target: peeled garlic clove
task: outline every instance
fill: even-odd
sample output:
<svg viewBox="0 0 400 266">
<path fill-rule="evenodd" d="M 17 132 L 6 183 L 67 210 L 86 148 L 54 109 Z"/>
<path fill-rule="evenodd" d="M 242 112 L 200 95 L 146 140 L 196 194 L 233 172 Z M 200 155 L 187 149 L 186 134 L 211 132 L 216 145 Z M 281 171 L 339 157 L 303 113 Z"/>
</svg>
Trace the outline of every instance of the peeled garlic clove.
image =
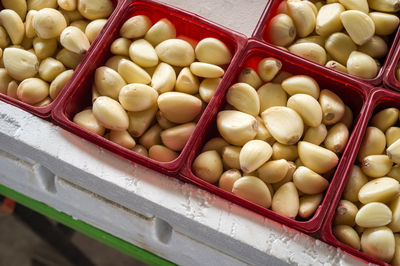
<svg viewBox="0 0 400 266">
<path fill-rule="evenodd" d="M 69 26 L 62 31 L 60 37 L 60 42 L 62 46 L 72 52 L 79 54 L 85 54 L 89 48 L 90 47 L 90 43 L 85 34 L 78 28 L 73 26 Z"/>
<path fill-rule="evenodd" d="M 327 173 L 335 167 L 338 163 L 338 158 L 336 154 L 331 151 L 327 149 L 311 143 L 303 141 L 298 142 L 298 152 L 300 159 L 306 167 L 310 169 L 319 174 Z"/>
<path fill-rule="evenodd" d="M 155 23 L 145 34 L 145 39 L 149 42 L 154 46 L 155 46 L 162 42 L 166 40 L 171 39 L 176 37 L 176 31 L 175 27 L 168 19 L 164 18 Z"/>
<path fill-rule="evenodd" d="M 143 39 L 138 39 L 140 40 L 133 41 L 129 49 L 129 56 L 133 62 L 137 64 L 142 67 L 152 67 L 157 65 L 158 63 L 158 57 L 156 52 L 152 45 L 147 41 Z"/>
<path fill-rule="evenodd" d="M 387 55 L 388 51 L 388 47 L 385 41 L 381 37 L 374 35 L 371 39 L 361 46 L 359 47 L 359 51 L 369 55 L 370 56 L 374 58 L 382 58 Z"/>
<path fill-rule="evenodd" d="M 258 65 L 258 73 L 263 81 L 267 82 L 272 80 L 275 77 L 282 67 L 282 62 L 274 58 L 269 57 L 261 60 Z"/>
<path fill-rule="evenodd" d="M 384 133 L 378 128 L 376 127 L 368 127 L 365 134 L 364 138 L 361 144 L 358 156 L 358 160 L 360 161 L 367 156 L 377 154 L 381 154 L 385 151 L 386 141 Z"/>
<path fill-rule="evenodd" d="M 321 176 L 308 168 L 303 166 L 299 166 L 296 170 L 293 175 L 293 181 L 297 188 L 298 189 L 302 192 L 308 194 L 317 194 L 322 192 L 328 187 L 329 183 L 326 179 Z"/>
<path fill-rule="evenodd" d="M 336 153 L 342 153 L 347 143 L 349 136 L 349 132 L 346 126 L 342 123 L 338 123 L 329 129 L 328 133 L 324 142 L 325 147 Z"/>
<path fill-rule="evenodd" d="M 358 195 L 359 201 L 364 204 L 372 202 L 383 202 L 383 203 L 391 201 L 395 196 L 399 194 L 400 190 L 400 186 L 398 181 L 392 178 L 386 177 L 381 177 L 383 178 L 378 178 L 368 182 L 363 186 L 361 188 Z"/>
<path fill-rule="evenodd" d="M 339 0 L 339 4 L 340 3 L 348 10 L 358 10 L 367 14 L 368 14 L 369 10 L 369 8 L 367 0 Z"/>
<path fill-rule="evenodd" d="M 221 156 L 224 147 L 229 146 L 229 145 L 223 138 L 219 137 L 215 137 L 207 141 L 203 147 L 202 152 L 210 150 L 216 150 Z"/>
<path fill-rule="evenodd" d="M 128 112 L 129 121 L 129 125 L 128 132 L 134 137 L 140 137 L 149 127 L 152 123 L 155 117 L 158 110 L 158 107 L 159 106 L 155 105 L 151 107 L 150 108 L 143 111 L 135 112 Z"/>
<path fill-rule="evenodd" d="M 111 45 L 110 50 L 111 53 L 117 55 L 128 56 L 129 54 L 129 48 L 131 44 L 131 41 L 125 38 L 119 38 L 115 40 L 114 40 Z"/>
<path fill-rule="evenodd" d="M 57 53 L 56 58 L 58 60 L 63 63 L 66 67 L 74 69 L 77 67 L 83 58 L 84 55 L 74 53 L 64 48 Z"/>
<path fill-rule="evenodd" d="M 221 153 L 222 157 L 223 164 L 225 168 L 230 169 L 228 168 L 235 169 L 240 169 L 240 152 L 242 148 L 240 147 L 228 145 L 223 148 Z"/>
<path fill-rule="evenodd" d="M 296 43 L 314 43 L 319 45 L 323 48 L 326 40 L 326 37 L 324 36 L 317 35 L 313 35 L 311 36 L 310 36 L 298 39 L 297 41 L 296 39 Z"/>
<path fill-rule="evenodd" d="M 143 84 L 137 83 L 132 83 L 125 86 L 121 88 L 118 99 L 121 104 L 125 110 L 130 111 L 142 111 L 147 109 L 154 105 L 157 102 L 158 94 L 152 87 Z"/>
<path fill-rule="evenodd" d="M 351 247 L 359 251 L 361 246 L 360 242 L 360 238 L 356 231 L 351 227 L 347 225 L 337 225 L 333 227 L 333 233 L 338 240 Z"/>
<path fill-rule="evenodd" d="M 392 34 L 397 28 L 399 24 L 400 20 L 399 19 L 396 15 L 379 12 L 370 12 L 369 15 L 373 21 L 375 25 L 375 34 L 384 36 Z"/>
<path fill-rule="evenodd" d="M 269 38 L 272 43 L 279 46 L 286 46 L 292 43 L 296 37 L 296 28 L 293 21 L 291 17 L 286 14 L 279 14 L 277 15 L 271 19 L 269 26 Z"/>
<path fill-rule="evenodd" d="M 276 183 L 284 179 L 289 170 L 289 166 L 288 162 L 284 159 L 278 159 L 280 160 L 275 160 L 267 162 L 257 169 L 258 177 L 266 183 Z"/>
<path fill-rule="evenodd" d="M 400 11 L 400 1 L 396 0 L 368 0 L 369 7 L 378 11 L 387 12 L 396 12 Z"/>
<path fill-rule="evenodd" d="M 1 2 L 3 6 L 5 9 L 9 9 L 14 11 L 20 16 L 21 20 L 24 20 L 27 12 L 27 4 L 25 0 L 2 0 Z"/>
<path fill-rule="evenodd" d="M 176 74 L 173 68 L 168 64 L 161 62 L 156 68 L 152 76 L 151 85 L 156 91 L 160 93 L 169 92 L 173 90 L 176 82 Z"/>
<path fill-rule="evenodd" d="M 319 98 L 320 90 L 318 83 L 312 78 L 308 76 L 302 75 L 295 75 L 284 80 L 281 85 L 284 90 L 290 95 L 299 94 L 297 93 L 302 93 L 310 95 L 316 99 L 318 99 Z"/>
<path fill-rule="evenodd" d="M 214 150 L 204 152 L 197 156 L 192 165 L 193 173 L 198 177 L 209 183 L 216 183 L 219 179 L 223 171 L 222 161 L 218 153 Z"/>
<path fill-rule="evenodd" d="M 255 89 L 249 85 L 245 83 L 236 83 L 229 88 L 226 95 L 226 101 L 238 110 L 255 116 L 259 115 L 260 109 L 260 101 L 257 93 Z"/>
<path fill-rule="evenodd" d="M 286 107 L 279 107 L 272 107 L 268 109 L 262 113 L 262 117 L 264 121 L 267 128 L 273 137 L 280 143 L 289 145 L 297 143 L 303 134 L 304 126 L 303 122 L 300 116 L 296 112 L 291 109 Z"/>
<path fill-rule="evenodd" d="M 195 123 L 187 123 L 178 126 L 167 129 L 161 132 L 161 139 L 164 145 L 171 149 L 176 151 L 180 151 L 183 150 L 183 149 L 194 130 L 196 125 Z"/>
<path fill-rule="evenodd" d="M 352 52 L 357 50 L 357 46 L 356 45 L 353 41 L 347 34 L 340 32 L 336 32 L 329 36 L 326 41 L 324 46 L 327 51 L 333 58 L 335 60 L 344 65 L 346 65 L 349 57 Z"/>
<path fill-rule="evenodd" d="M 386 262 L 390 262 L 394 256 L 395 250 L 395 239 L 393 233 L 388 227 L 382 226 L 383 227 L 372 228 L 366 229 L 363 233 L 361 237 L 361 247 L 362 251 L 368 255 L 378 259 Z"/>
<path fill-rule="evenodd" d="M 394 143 L 389 146 L 386 150 L 386 152 L 388 156 L 393 162 L 398 163 L 400 162 L 400 140 L 396 140 Z"/>
<path fill-rule="evenodd" d="M 349 201 L 345 200 L 340 200 L 336 209 L 335 217 L 333 221 L 334 225 L 345 225 L 352 226 L 352 228 L 355 224 L 355 218 L 359 210 L 358 209 L 356 205 Z"/>
<path fill-rule="evenodd" d="M 136 64 L 129 60 L 122 58 L 118 61 L 117 70 L 118 72 L 124 80 L 128 83 L 136 83 L 149 84 L 152 80 L 150 76 L 146 71 Z"/>
<path fill-rule="evenodd" d="M 252 116 L 248 114 L 239 111 L 231 110 L 226 110 L 218 113 L 217 120 L 217 124 L 218 130 L 222 137 L 229 143 L 236 145 L 243 146 L 247 142 L 255 137 L 257 133 L 257 120 Z"/>
<path fill-rule="evenodd" d="M 199 79 L 190 71 L 189 67 L 184 67 L 180 72 L 176 80 L 175 89 L 176 91 L 181 92 L 187 93 L 192 95 L 198 93 L 200 84 L 199 83 Z"/>
<path fill-rule="evenodd" d="M 17 80 L 23 80 L 35 76 L 38 71 L 39 65 L 37 57 L 33 54 L 29 52 L 22 49 L 16 48 L 6 48 L 3 54 L 3 58 L 4 66 L 10 76 Z"/>
<path fill-rule="evenodd" d="M 192 46 L 187 42 L 183 40 L 179 39 L 169 39 L 162 42 L 155 47 L 156 52 L 161 61 L 165 62 L 171 65 L 184 67 L 189 65 L 194 62 L 195 56 L 194 50 Z"/>
<path fill-rule="evenodd" d="M 288 107 L 296 111 L 300 115 L 303 120 L 305 124 L 311 127 L 316 127 L 320 125 L 322 121 L 322 112 L 321 107 L 317 100 L 311 96 L 306 94 L 295 94 L 288 99 L 287 103 L 287 107 Z"/>
<path fill-rule="evenodd" d="M 4 27 L 2 26 L 0 26 L 0 48 L 4 49 L 8 47 L 10 43 L 10 39 Z"/>
<path fill-rule="evenodd" d="M 296 26 L 297 34 L 299 37 L 303 37 L 307 36 L 311 33 L 312 33 L 315 27 L 316 22 L 316 18 L 313 9 L 309 5 L 302 1 L 290 1 L 288 2 L 287 3 L 287 8 L 289 16 L 293 19 L 295 26 Z"/>
<path fill-rule="evenodd" d="M 372 19 L 366 14 L 360 11 L 356 10 L 348 10 L 341 13 L 340 17 L 344 27 L 353 41 L 358 45 L 362 45 L 372 38 L 375 33 L 375 25 Z"/>
<path fill-rule="evenodd" d="M 42 80 L 38 78 L 30 78 L 23 80 L 19 85 L 17 91 L 17 97 L 22 101 L 29 104 L 36 104 L 40 102 L 48 96 L 49 92 L 49 85 L 45 82 Z"/>
<path fill-rule="evenodd" d="M 105 132 L 105 128 L 101 125 L 99 123 L 96 119 L 91 109 L 86 109 L 74 115 L 73 122 L 82 127 L 98 135 L 103 136 Z"/>
<path fill-rule="evenodd" d="M 363 158 L 362 163 L 361 169 L 366 175 L 371 177 L 375 177 L 375 178 L 384 176 L 391 170 L 393 163 L 393 161 L 386 155 L 370 155 L 368 156 Z"/>
<path fill-rule="evenodd" d="M 229 192 L 232 192 L 233 186 L 236 181 L 240 178 L 242 177 L 240 171 L 236 169 L 232 169 L 225 171 L 220 177 L 218 186 L 222 189 Z"/>
<path fill-rule="evenodd" d="M 258 96 L 260 104 L 260 113 L 266 110 L 271 107 L 276 106 L 286 106 L 287 100 L 287 95 L 280 84 L 269 82 L 260 87 L 257 91 Z"/>
<path fill-rule="evenodd" d="M 148 152 L 148 157 L 154 160 L 161 162 L 169 162 L 175 160 L 177 157 L 178 159 L 179 154 L 173 151 L 162 145 L 155 145 L 151 147 Z"/>
<path fill-rule="evenodd" d="M 195 49 L 196 58 L 201 62 L 209 63 L 216 65 L 222 65 L 227 64 L 232 60 L 232 55 L 228 47 L 224 43 L 219 40 L 215 38 L 209 38 L 205 38 L 200 41 L 197 45 Z"/>
<path fill-rule="evenodd" d="M 345 111 L 343 117 L 340 121 L 340 122 L 344 124 L 350 129 L 353 123 L 353 113 L 351 109 L 346 104 L 345 107 Z"/>
<path fill-rule="evenodd" d="M 314 195 L 308 195 L 300 197 L 299 204 L 299 209 L 298 214 L 301 218 L 306 219 L 310 218 L 315 212 L 320 204 L 323 198 L 322 194 L 316 194 Z"/>
<path fill-rule="evenodd" d="M 95 70 L 95 77 L 94 79 L 95 85 L 98 91 L 101 95 L 110 97 L 114 99 L 118 99 L 121 88 L 126 85 L 126 83 L 119 73 L 110 68 L 103 66 Z"/>
<path fill-rule="evenodd" d="M 238 82 L 242 83 L 246 83 L 253 87 L 254 89 L 258 89 L 262 84 L 263 83 L 256 71 L 249 67 L 245 68 L 244 68 L 241 72 L 238 79 Z"/>
<path fill-rule="evenodd" d="M 135 140 L 132 137 L 126 130 L 124 131 L 117 131 L 111 130 L 109 134 L 109 140 L 124 147 L 128 149 L 132 149 L 136 144 Z"/>
<path fill-rule="evenodd" d="M 4 9 L 0 11 L 0 22 L 6 31 L 11 40 L 14 45 L 20 44 L 24 38 L 25 28 L 20 16 L 13 10 L 9 9 Z"/>
<path fill-rule="evenodd" d="M 39 68 L 39 75 L 41 79 L 48 82 L 52 82 L 58 75 L 66 70 L 63 64 L 59 61 L 53 58 L 49 57 L 41 61 Z"/>
<path fill-rule="evenodd" d="M 206 63 L 198 62 L 194 62 L 190 64 L 190 68 L 191 72 L 197 76 L 204 78 L 218 78 L 223 76 L 225 72 L 222 68 L 216 65 Z"/>
<path fill-rule="evenodd" d="M 258 178 L 253 176 L 244 176 L 235 181 L 233 186 L 232 193 L 239 197 L 243 198 L 249 201 L 264 207 L 268 209 L 271 205 L 271 195 L 269 190 L 266 184 Z"/>
<path fill-rule="evenodd" d="M 114 8 L 112 2 L 107 0 L 95 0 L 97 1 L 89 0 L 79 0 L 78 3 L 78 11 L 79 11 L 81 15 L 90 20 L 93 20 L 103 18 L 107 18 L 112 12 Z"/>
<path fill-rule="evenodd" d="M 249 173 L 256 170 L 267 161 L 268 161 L 272 154 L 272 149 L 270 145 L 266 142 L 261 140 L 251 140 L 245 144 L 242 148 L 240 152 L 239 158 L 241 170 L 245 173 Z"/>
<path fill-rule="evenodd" d="M 123 130 L 127 130 L 129 125 L 129 121 L 128 116 L 126 112 L 118 102 L 109 97 L 105 96 L 99 96 L 93 104 L 93 113 L 95 117 L 100 124 L 106 128 L 113 130 L 121 131 Z"/>
<path fill-rule="evenodd" d="M 331 60 L 332 61 L 328 61 L 325 65 L 326 67 L 337 70 L 338 71 L 345 73 L 347 73 L 347 68 L 343 65 L 338 62 Z"/>
<path fill-rule="evenodd" d="M 284 184 L 293 180 L 293 174 L 296 169 L 296 164 L 290 161 L 288 161 L 289 168 L 287 172 L 285 177 L 280 181 L 276 183 L 271 184 L 274 190 L 278 190 L 280 186 L 284 185 Z"/>
<path fill-rule="evenodd" d="M 305 58 L 316 63 L 323 65 L 327 62 L 327 57 L 325 49 L 319 45 L 318 44 L 309 42 L 310 43 L 298 43 L 294 44 L 289 47 L 288 46 L 289 53 L 290 52 Z"/>
<path fill-rule="evenodd" d="M 202 104 L 200 99 L 194 96 L 179 92 L 168 92 L 161 94 L 158 98 L 158 105 L 161 111 L 166 118 L 172 122 L 177 123 L 185 123 L 193 120 L 201 111 Z"/>
<path fill-rule="evenodd" d="M 387 129 L 385 133 L 386 141 L 386 143 L 388 147 L 392 144 L 397 140 L 400 139 L 400 127 L 391 127 Z"/>
<path fill-rule="evenodd" d="M 271 208 L 274 212 L 276 212 L 282 216 L 294 219 L 297 215 L 299 210 L 299 198 L 297 190 L 295 186 L 292 182 L 288 182 L 280 187 L 275 193 L 272 199 L 272 203 Z M 290 202 L 290 204 L 286 203 Z"/>
<path fill-rule="evenodd" d="M 160 135 L 162 131 L 162 128 L 157 124 L 155 124 L 152 126 L 140 137 L 138 142 L 146 148 L 149 149 L 153 146 L 162 144 L 161 143 L 161 139 Z"/>
<path fill-rule="evenodd" d="M 273 145 L 273 151 L 272 158 L 275 160 L 284 159 L 290 161 L 294 161 L 297 159 L 298 155 L 297 146 L 295 145 L 288 145 L 282 144 L 278 142 L 275 142 Z"/>
<path fill-rule="evenodd" d="M 58 48 L 58 43 L 56 39 L 44 39 L 37 37 L 33 39 L 33 46 L 35 53 L 39 60 L 45 59 L 46 58 L 51 57 L 54 55 Z M 61 62 L 61 60 L 57 59 L 58 60 Z"/>
<path fill-rule="evenodd" d="M 340 15 L 345 9 L 341 4 L 337 3 L 331 3 L 333 4 L 328 4 L 323 6 L 319 9 L 318 14 L 316 18 L 316 28 L 315 30 L 317 34 L 325 36 L 332 34 L 332 33 L 341 31 L 341 30 L 343 26 L 340 19 Z"/>
<path fill-rule="evenodd" d="M 33 20 L 33 26 L 36 33 L 40 38 L 47 39 L 57 38 L 64 30 L 67 26 L 66 20 L 62 14 L 58 10 L 51 8 L 45 8 L 40 10 L 34 15 Z M 85 40 L 81 40 L 82 42 Z M 85 38 L 86 40 L 86 35 Z"/>
<path fill-rule="evenodd" d="M 394 235 L 395 239 L 395 253 L 393 258 L 391 262 L 391 265 L 396 266 L 400 265 L 400 235 L 398 234 L 396 234 Z"/>
<path fill-rule="evenodd" d="M 320 124 L 319 126 L 315 127 L 309 127 L 305 132 L 303 140 L 311 143 L 316 145 L 320 145 L 325 139 L 328 133 L 325 124 Z"/>
<path fill-rule="evenodd" d="M 366 228 L 377 227 L 386 225 L 390 223 L 392 219 L 392 213 L 390 209 L 385 204 L 378 202 L 371 202 L 361 207 L 356 216 L 355 220 L 358 225 Z"/>
<path fill-rule="evenodd" d="M 50 98 L 54 100 L 58 95 L 72 76 L 74 72 L 73 70 L 67 70 L 57 75 L 57 77 L 51 82 L 50 86 L 49 91 Z"/>
<path fill-rule="evenodd" d="M 209 103 L 211 100 L 222 79 L 220 78 L 210 78 L 212 79 L 205 78 L 207 79 L 203 79 L 199 86 L 199 93 L 201 98 L 204 102 Z"/>
<path fill-rule="evenodd" d="M 359 166 L 355 165 L 353 165 L 346 185 L 343 194 L 343 199 L 353 202 L 357 202 L 358 200 L 358 195 L 360 190 L 368 181 L 368 179 L 364 174 Z"/>
<path fill-rule="evenodd" d="M 382 131 L 384 132 L 385 131 L 390 127 L 396 124 L 396 123 L 399 118 L 399 110 L 396 108 L 387 108 L 377 113 L 373 116 L 371 121 L 370 124 L 378 128 Z"/>
<path fill-rule="evenodd" d="M 150 28 L 152 24 L 151 20 L 146 16 L 144 15 L 138 15 L 130 18 L 126 21 L 125 21 L 120 30 L 120 35 L 125 38 L 129 39 L 133 39 L 141 37 L 143 37 Z"/>
<path fill-rule="evenodd" d="M 336 123 L 341 120 L 344 114 L 345 110 L 345 106 L 343 102 L 338 95 L 337 95 L 331 91 L 326 89 L 325 89 L 321 91 L 320 95 L 319 102 L 321 106 L 323 114 L 323 120 L 322 122 L 327 125 L 331 125 Z"/>
<path fill-rule="evenodd" d="M 90 22 L 87 26 L 85 30 L 85 34 L 87 37 L 90 43 L 93 43 L 96 38 L 99 34 L 102 29 L 106 23 L 108 21 L 105 19 L 98 19 Z"/>
</svg>

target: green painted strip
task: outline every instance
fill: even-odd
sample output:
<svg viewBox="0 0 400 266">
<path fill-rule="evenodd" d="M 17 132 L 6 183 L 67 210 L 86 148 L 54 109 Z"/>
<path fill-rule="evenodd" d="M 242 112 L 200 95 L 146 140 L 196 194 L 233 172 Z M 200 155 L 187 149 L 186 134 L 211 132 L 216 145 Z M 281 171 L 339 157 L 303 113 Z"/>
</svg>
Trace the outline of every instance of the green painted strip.
<svg viewBox="0 0 400 266">
<path fill-rule="evenodd" d="M 7 187 L 0 185 L 0 194 L 13 200 L 20 204 L 25 206 L 37 212 L 50 218 L 71 228 L 90 237 L 119 251 L 133 258 L 149 265 L 176 265 L 162 258 L 134 245 L 114 236 L 88 224 L 79 220 L 75 220 L 70 216 L 64 213 L 62 213 L 52 208 L 45 204 L 30 198 Z"/>
</svg>

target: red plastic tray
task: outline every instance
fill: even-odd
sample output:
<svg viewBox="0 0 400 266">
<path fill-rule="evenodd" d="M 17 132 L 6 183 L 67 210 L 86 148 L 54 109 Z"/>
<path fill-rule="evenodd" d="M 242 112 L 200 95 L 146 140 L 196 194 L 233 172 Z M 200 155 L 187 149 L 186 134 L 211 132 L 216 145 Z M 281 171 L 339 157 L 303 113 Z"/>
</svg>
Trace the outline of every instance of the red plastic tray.
<svg viewBox="0 0 400 266">
<path fill-rule="evenodd" d="M 256 40 L 249 40 L 243 56 L 233 72 L 230 73 L 232 76 L 229 82 L 226 82 L 215 97 L 218 102 L 218 110 L 214 111 L 208 122 L 203 129 L 204 134 L 200 135 L 193 146 L 185 165 L 181 172 L 182 178 L 195 184 L 211 192 L 249 209 L 281 223 L 307 233 L 313 233 L 320 229 L 321 225 L 330 205 L 332 198 L 336 195 L 337 187 L 340 183 L 342 179 L 342 172 L 349 167 L 349 157 L 352 153 L 352 149 L 355 145 L 359 145 L 357 136 L 358 128 L 360 124 L 359 118 L 366 106 L 365 104 L 369 94 L 374 89 L 369 85 L 361 82 L 351 77 L 332 71 L 312 62 L 299 57 L 295 57 L 290 53 L 283 50 Z M 338 94 L 343 100 L 352 110 L 354 114 L 354 121 L 352 133 L 347 146 L 341 158 L 336 171 L 325 194 L 323 201 L 312 218 L 304 221 L 295 220 L 284 217 L 270 210 L 257 205 L 236 196 L 202 180 L 194 175 L 191 168 L 192 163 L 195 158 L 200 152 L 202 147 L 207 140 L 217 135 L 216 124 L 216 115 L 219 110 L 222 110 L 225 104 L 225 95 L 228 89 L 235 81 L 242 69 L 246 67 L 251 67 L 256 70 L 258 62 L 264 57 L 274 57 L 282 61 L 283 65 L 282 70 L 295 74 L 302 74 L 311 76 L 318 82 L 321 88 L 329 89 Z"/>
<path fill-rule="evenodd" d="M 104 64 L 111 55 L 109 48 L 112 42 L 119 37 L 119 30 L 124 22 L 132 16 L 142 14 L 147 15 L 154 23 L 163 18 L 169 19 L 175 26 L 177 30 L 177 35 L 185 35 L 196 40 L 200 40 L 206 37 L 214 37 L 224 42 L 231 50 L 234 56 L 221 83 L 222 85 L 229 78 L 231 69 L 236 63 L 241 53 L 246 41 L 245 36 L 209 21 L 195 14 L 161 3 L 150 1 L 125 1 L 123 5 L 115 11 L 115 18 L 106 29 L 101 38 L 87 59 L 83 68 L 71 81 L 70 85 L 71 89 L 63 91 L 60 101 L 54 109 L 52 115 L 55 121 L 61 126 L 67 130 L 111 151 L 134 162 L 138 163 L 144 166 L 168 175 L 176 175 L 186 159 L 188 153 L 191 149 L 190 143 L 192 139 L 197 139 L 202 132 L 203 125 L 210 113 L 214 109 L 215 101 L 211 100 L 204 112 L 193 133 L 187 144 L 178 158 L 171 162 L 159 162 L 143 156 L 120 146 L 104 138 L 90 132 L 80 127 L 71 121 L 73 117 L 76 113 L 81 111 L 86 107 L 91 105 L 91 86 L 93 82 L 93 76 L 96 69 Z"/>
<path fill-rule="evenodd" d="M 268 26 L 270 21 L 277 13 L 277 9 L 279 5 L 283 0 L 269 0 L 259 21 L 254 31 L 252 36 L 257 39 L 269 43 L 267 31 Z M 354 76 L 346 74 L 347 75 L 375 86 L 378 86 L 382 84 L 385 72 L 388 70 L 388 66 L 392 57 L 393 53 L 395 53 L 396 47 L 397 42 L 400 37 L 400 28 L 398 28 L 396 34 L 392 34 L 388 47 L 390 47 L 389 51 L 384 61 L 381 61 L 382 65 L 381 69 L 379 70 L 378 74 L 375 78 L 371 79 L 366 79 L 358 78 Z M 335 70 L 334 70 L 336 72 L 340 72 Z"/>
<path fill-rule="evenodd" d="M 367 262 L 379 265 L 389 265 L 389 264 L 374 258 L 352 248 L 337 240 L 332 231 L 333 220 L 335 216 L 336 209 L 348 180 L 349 173 L 354 162 L 357 157 L 359 148 L 365 133 L 366 128 L 373 114 L 378 112 L 383 109 L 391 107 L 400 108 L 400 94 L 386 89 L 381 88 L 374 91 L 369 98 L 368 102 L 368 106 L 361 120 L 359 133 L 357 141 L 357 145 L 355 145 L 351 155 L 349 156 L 348 161 L 349 161 L 348 168 L 343 171 L 343 177 L 336 187 L 336 194 L 333 196 L 331 205 L 329 211 L 319 234 L 321 239 L 326 242 L 345 251 L 350 254 Z"/>
<path fill-rule="evenodd" d="M 47 105 L 42 107 L 37 107 L 23 102 L 17 99 L 10 97 L 5 94 L 0 93 L 0 100 L 1 100 L 10 104 L 18 107 L 32 114 L 45 119 L 50 119 L 52 110 L 56 104 L 60 101 L 61 98 L 59 94 L 54 101 Z M 83 66 L 82 62 L 83 62 L 93 50 L 93 46 L 97 43 L 99 38 L 96 39 L 92 44 L 90 48 L 81 62 L 75 70 L 73 76 L 78 72 L 82 71 Z M 123 0 L 110 0 L 113 4 L 115 8 L 114 10 L 117 9 L 117 6 L 121 5 Z M 70 89 L 71 83 L 70 81 L 64 86 L 63 91 L 66 91 Z M 114 12 L 113 12 L 108 19 L 107 23 L 115 17 Z M 105 26 L 102 31 L 99 35 L 101 35 L 104 30 Z M 3 9 L 2 5 L 0 9 Z"/>
</svg>

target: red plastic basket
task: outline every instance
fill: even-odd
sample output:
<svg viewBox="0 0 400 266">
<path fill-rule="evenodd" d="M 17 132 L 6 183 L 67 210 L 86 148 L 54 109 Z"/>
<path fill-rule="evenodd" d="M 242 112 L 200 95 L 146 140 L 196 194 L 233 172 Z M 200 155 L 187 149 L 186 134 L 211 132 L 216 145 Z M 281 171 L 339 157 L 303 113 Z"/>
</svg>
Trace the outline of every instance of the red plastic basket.
<svg viewBox="0 0 400 266">
<path fill-rule="evenodd" d="M 219 104 L 218 109 L 214 111 L 208 122 L 203 129 L 204 134 L 200 135 L 196 140 L 190 153 L 185 166 L 181 172 L 182 178 L 195 184 L 211 192 L 249 209 L 281 223 L 307 233 L 313 233 L 320 229 L 322 223 L 332 199 L 336 193 L 337 186 L 341 182 L 343 170 L 349 167 L 348 159 L 352 152 L 353 146 L 359 145 L 357 135 L 360 124 L 359 118 L 366 106 L 365 104 L 372 87 L 346 75 L 343 75 L 325 68 L 317 64 L 299 57 L 295 57 L 291 54 L 283 50 L 255 40 L 249 40 L 243 56 L 233 72 L 231 72 L 232 77 L 230 82 L 226 82 L 215 97 Z M 242 69 L 246 67 L 251 67 L 256 70 L 258 62 L 264 57 L 273 57 L 279 59 L 283 64 L 282 70 L 286 71 L 293 74 L 302 74 L 311 76 L 318 82 L 321 88 L 329 89 L 338 94 L 348 106 L 352 109 L 354 116 L 353 130 L 347 146 L 342 156 L 336 171 L 325 194 L 323 201 L 312 218 L 308 220 L 302 221 L 295 220 L 284 217 L 270 210 L 257 205 L 236 196 L 202 180 L 194 175 L 191 168 L 193 160 L 200 152 L 202 147 L 207 140 L 217 135 L 216 123 L 215 123 L 218 110 L 222 110 L 225 104 L 225 95 L 228 89 L 235 81 Z"/>
<path fill-rule="evenodd" d="M 332 231 L 333 219 L 334 221 L 337 206 L 340 200 L 344 189 L 348 181 L 350 170 L 358 154 L 359 146 L 361 143 L 365 133 L 366 128 L 373 114 L 378 112 L 383 109 L 391 107 L 400 108 L 400 94 L 383 88 L 374 90 L 368 101 L 368 106 L 361 120 L 359 133 L 357 141 L 358 145 L 355 145 L 351 155 L 349 157 L 349 161 L 348 168 L 343 171 L 343 177 L 336 187 L 336 194 L 333 196 L 331 205 L 329 211 L 319 234 L 321 239 L 326 242 L 345 251 L 346 252 L 367 262 L 379 265 L 389 265 L 389 264 L 367 255 L 360 251 L 354 249 L 336 239 Z"/>
<path fill-rule="evenodd" d="M 9 103 L 37 116 L 46 119 L 50 119 L 52 110 L 57 104 L 61 98 L 59 94 L 54 101 L 47 105 L 42 107 L 37 107 L 23 102 L 17 99 L 10 97 L 5 94 L 0 93 L 0 100 Z M 96 40 L 92 44 L 82 61 L 75 70 L 73 76 L 77 73 L 82 71 L 83 66 L 83 62 L 93 50 L 93 48 L 99 40 L 97 37 Z M 118 6 L 123 4 L 123 0 L 111 0 L 116 10 Z M 72 85 L 70 81 L 64 86 L 63 91 L 68 91 Z M 108 19 L 107 25 L 115 16 L 115 12 L 113 12 Z M 99 35 L 101 35 L 105 31 L 106 25 L 102 30 Z M 0 8 L 3 9 L 3 7 Z M 72 81 L 72 76 L 71 79 Z"/>
<path fill-rule="evenodd" d="M 277 10 L 279 5 L 283 0 L 269 0 L 259 21 L 254 31 L 252 36 L 257 39 L 265 42 L 270 43 L 268 39 L 268 26 L 272 18 L 277 14 Z M 389 51 L 384 61 L 381 61 L 382 65 L 381 69 L 379 70 L 378 74 L 375 78 L 371 79 L 364 79 L 349 75 L 345 74 L 359 80 L 370 84 L 376 86 L 378 86 L 382 84 L 384 78 L 384 74 L 388 71 L 389 64 L 396 50 L 396 45 L 400 36 L 400 30 L 398 29 L 396 33 L 390 36 L 390 40 L 388 47 L 390 47 Z M 336 72 L 340 72 L 335 70 L 334 70 Z"/>
<path fill-rule="evenodd" d="M 236 63 L 246 42 L 246 38 L 242 35 L 205 19 L 192 13 L 175 8 L 169 5 L 151 1 L 126 1 L 115 13 L 115 18 L 109 25 L 90 55 L 85 62 L 81 72 L 72 79 L 70 84 L 71 90 L 64 91 L 60 101 L 54 109 L 52 115 L 55 121 L 61 126 L 67 130 L 111 151 L 117 154 L 141 165 L 168 175 L 176 175 L 186 159 L 188 153 L 192 148 L 190 144 L 192 139 L 198 138 L 202 132 L 201 130 L 210 113 L 214 109 L 215 101 L 211 100 L 204 112 L 191 137 L 178 158 L 171 162 L 160 162 L 150 159 L 118 145 L 104 138 L 90 132 L 80 127 L 71 121 L 75 114 L 91 104 L 91 87 L 95 70 L 102 65 L 111 55 L 109 48 L 111 44 L 119 35 L 119 30 L 124 22 L 132 16 L 141 14 L 147 15 L 154 23 L 163 18 L 169 19 L 175 26 L 177 31 L 177 35 L 185 35 L 196 40 L 200 40 L 206 37 L 214 37 L 224 42 L 231 50 L 234 56 L 221 83 L 225 83 L 230 76 L 231 69 Z"/>
</svg>

